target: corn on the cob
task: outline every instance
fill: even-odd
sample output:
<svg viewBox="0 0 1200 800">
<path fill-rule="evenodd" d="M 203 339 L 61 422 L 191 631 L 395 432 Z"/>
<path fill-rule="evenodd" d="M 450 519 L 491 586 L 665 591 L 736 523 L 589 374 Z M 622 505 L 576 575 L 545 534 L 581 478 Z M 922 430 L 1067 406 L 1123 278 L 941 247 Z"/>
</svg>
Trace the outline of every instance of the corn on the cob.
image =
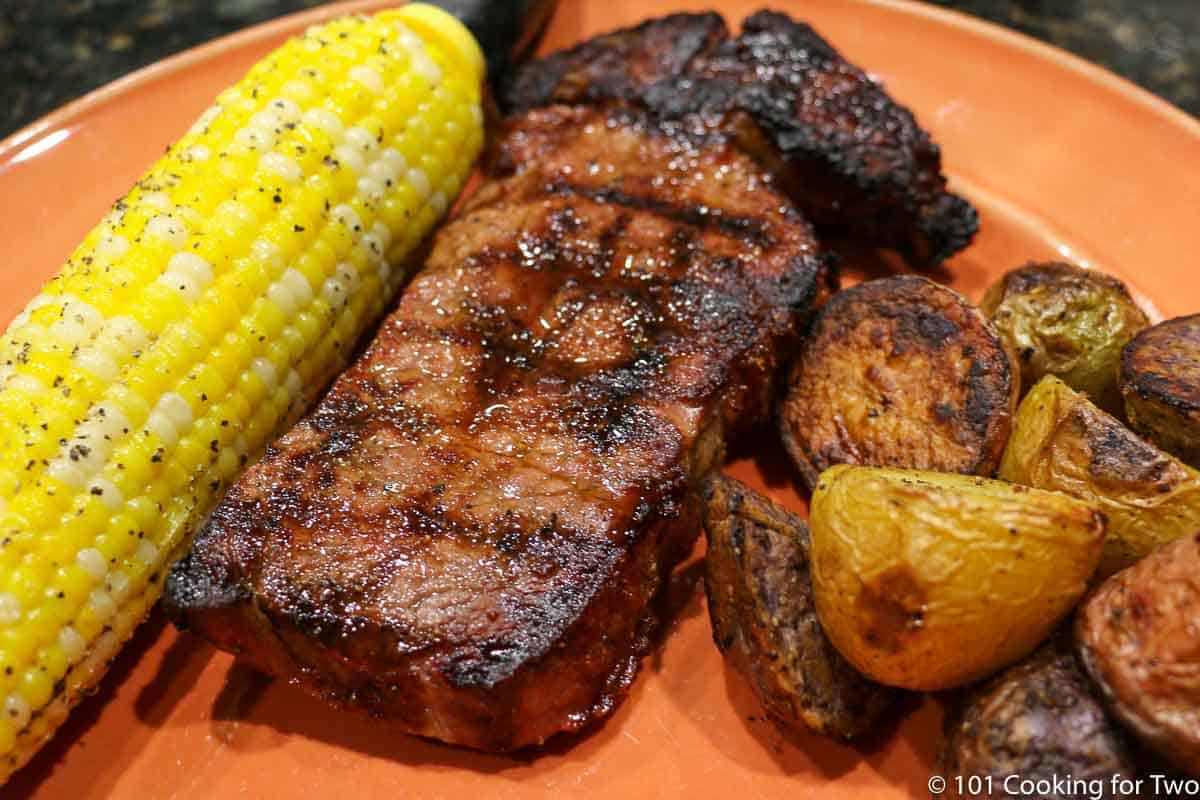
<svg viewBox="0 0 1200 800">
<path fill-rule="evenodd" d="M 184 546 L 223 488 L 281 427 L 292 421 L 344 363 L 360 334 L 377 318 L 402 277 L 399 265 L 459 193 L 482 142 L 482 55 L 470 33 L 450 16 L 430 6 L 412 5 L 370 17 L 343 18 L 306 32 L 255 66 L 241 83 L 226 92 L 112 210 L 0 339 L 0 780 L 6 779 L 50 735 L 156 601 L 165 568 Z"/>
</svg>

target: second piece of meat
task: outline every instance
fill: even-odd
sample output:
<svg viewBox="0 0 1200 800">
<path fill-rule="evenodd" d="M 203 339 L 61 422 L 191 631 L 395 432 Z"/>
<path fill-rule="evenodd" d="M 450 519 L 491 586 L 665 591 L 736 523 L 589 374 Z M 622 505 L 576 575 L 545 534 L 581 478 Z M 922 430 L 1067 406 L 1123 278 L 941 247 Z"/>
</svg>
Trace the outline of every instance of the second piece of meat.
<svg viewBox="0 0 1200 800">
<path fill-rule="evenodd" d="M 978 227 L 978 213 L 965 199 L 948 191 L 938 146 L 911 113 L 860 67 L 850 63 L 810 26 L 777 12 L 761 11 L 744 19 L 740 35 L 731 38 L 722 18 L 714 13 L 674 14 L 600 36 L 522 67 L 504 97 L 511 107 L 522 110 L 559 102 L 622 102 L 648 108 L 657 114 L 744 134 L 749 127 L 757 130 L 744 145 L 783 178 L 788 195 L 822 231 L 842 232 L 873 246 L 896 249 L 915 267 L 931 267 L 969 245 Z"/>
</svg>

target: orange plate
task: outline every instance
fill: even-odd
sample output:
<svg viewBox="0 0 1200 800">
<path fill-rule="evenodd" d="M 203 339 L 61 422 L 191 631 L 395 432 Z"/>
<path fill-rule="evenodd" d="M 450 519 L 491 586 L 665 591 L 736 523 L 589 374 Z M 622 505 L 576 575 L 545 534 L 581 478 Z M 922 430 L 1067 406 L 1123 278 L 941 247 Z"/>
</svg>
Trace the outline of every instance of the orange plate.
<svg viewBox="0 0 1200 800">
<path fill-rule="evenodd" d="M 628 699 L 608 721 L 582 736 L 557 739 L 541 753 L 518 759 L 476 754 L 406 736 L 383 723 L 336 711 L 281 682 L 269 683 L 193 637 L 178 635 L 157 616 L 122 654 L 96 696 L 83 703 L 54 741 L 4 789 L 5 797 L 72 798 L 355 797 L 761 797 L 880 798 L 925 797 L 939 735 L 940 710 L 930 701 L 859 750 L 809 736 L 786 741 L 762 716 L 754 697 L 713 648 L 694 563 L 672 587 L 677 613 L 663 647 L 647 658 Z M 1125 278 L 1167 317 L 1200 309 L 1200 124 L 1120 79 L 1056 50 L 957 14 L 888 0 L 808 0 L 793 7 L 854 61 L 876 72 L 943 145 L 948 172 L 983 213 L 982 233 L 974 246 L 948 266 L 953 284 L 975 299 L 1000 272 L 1030 258 L 1067 257 Z M 93 94 L 0 144 L 0 295 L 0 321 L 10 318 L 106 209 L 222 88 L 287 35 L 345 8 L 324 8 L 250 30 L 164 62 Z M 641 0 L 565 0 L 544 44 L 551 49 L 647 16 L 698 4 Z M 784 459 L 764 455 L 732 463 L 731 471 L 800 509 Z M 717 4 L 734 24 L 765 0 L 726 0 Z"/>
</svg>

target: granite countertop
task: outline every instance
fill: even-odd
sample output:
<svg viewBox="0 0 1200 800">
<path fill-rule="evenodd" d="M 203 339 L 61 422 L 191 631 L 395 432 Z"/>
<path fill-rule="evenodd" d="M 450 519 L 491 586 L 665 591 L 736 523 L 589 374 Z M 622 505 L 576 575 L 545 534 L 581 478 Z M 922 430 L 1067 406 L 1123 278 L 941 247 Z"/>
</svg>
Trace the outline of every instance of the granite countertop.
<svg viewBox="0 0 1200 800">
<path fill-rule="evenodd" d="M 72 99 L 141 66 L 198 43 L 275 16 L 321 4 L 322 0 L 1 0 L 0 5 L 0 137 L 11 132 Z M 1195 0 L 933 0 L 938 5 L 968 12 L 1046 40 L 1122 74 L 1193 114 L 1200 115 L 1200 19 Z"/>
</svg>

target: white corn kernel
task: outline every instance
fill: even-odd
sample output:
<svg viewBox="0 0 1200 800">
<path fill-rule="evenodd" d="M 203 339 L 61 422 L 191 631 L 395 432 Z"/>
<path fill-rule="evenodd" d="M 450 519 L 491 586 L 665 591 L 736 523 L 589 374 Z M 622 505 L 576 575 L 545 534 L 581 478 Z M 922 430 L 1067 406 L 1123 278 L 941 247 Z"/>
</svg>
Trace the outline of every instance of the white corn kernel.
<svg viewBox="0 0 1200 800">
<path fill-rule="evenodd" d="M 140 204 L 157 210 L 163 213 L 168 213 L 172 211 L 174 206 L 170 198 L 165 192 L 157 191 L 143 193 L 140 197 Z"/>
<path fill-rule="evenodd" d="M 10 378 L 5 388 L 10 391 L 32 394 L 39 394 L 44 392 L 46 388 L 44 383 L 36 377 L 31 375 L 18 373 Z"/>
<path fill-rule="evenodd" d="M 392 238 L 390 229 L 382 221 L 376 221 L 371 228 L 371 233 L 378 238 L 384 251 L 391 245 Z"/>
<path fill-rule="evenodd" d="M 280 281 L 276 281 L 269 286 L 266 293 L 267 299 L 276 306 L 284 317 L 291 318 L 298 310 L 297 300 L 288 285 Z"/>
<path fill-rule="evenodd" d="M 315 107 L 307 110 L 304 114 L 302 119 L 304 123 L 325 133 L 335 145 L 342 141 L 344 130 L 344 125 L 335 113 L 323 108 Z"/>
<path fill-rule="evenodd" d="M 0 625 L 10 625 L 14 624 L 20 620 L 22 615 L 22 611 L 20 602 L 17 597 L 10 593 L 6 592 L 0 592 Z"/>
<path fill-rule="evenodd" d="M 171 447 L 178 441 L 179 431 L 166 414 L 156 409 L 150 413 L 145 424 L 145 430 L 157 436 L 163 442 L 166 447 Z"/>
<path fill-rule="evenodd" d="M 303 274 L 294 268 L 289 267 L 280 278 L 280 282 L 287 286 L 296 304 L 302 308 L 307 306 L 313 301 L 313 292 L 308 280 Z"/>
<path fill-rule="evenodd" d="M 367 169 L 367 176 L 374 179 L 387 186 L 393 185 L 398 181 L 402 174 L 400 170 L 396 169 L 392 163 L 380 157 L 371 162 Z"/>
<path fill-rule="evenodd" d="M 234 143 L 248 150 L 259 151 L 269 151 L 274 147 L 277 141 L 277 136 L 272 131 L 255 127 L 245 127 L 238 130 L 234 135 Z"/>
<path fill-rule="evenodd" d="M 159 277 L 158 282 L 170 288 L 179 292 L 183 299 L 191 303 L 199 299 L 202 293 L 202 287 L 189 275 L 167 271 Z"/>
<path fill-rule="evenodd" d="M 94 254 L 99 258 L 107 260 L 120 258 L 126 254 L 130 248 L 130 243 L 124 236 L 117 234 L 107 234 L 100 237 L 94 250 Z"/>
<path fill-rule="evenodd" d="M 200 144 L 189 147 L 184 154 L 184 160 L 194 162 L 198 162 L 207 161 L 211 156 L 211 151 L 207 146 Z"/>
<path fill-rule="evenodd" d="M 178 428 L 185 429 L 193 423 L 193 414 L 191 406 L 185 398 L 176 392 L 167 392 L 160 397 L 156 409 L 164 412 Z"/>
<path fill-rule="evenodd" d="M 366 166 L 366 162 L 360 150 L 349 144 L 344 143 L 336 146 L 333 151 L 333 158 L 343 167 L 351 170 L 356 174 L 361 174 L 364 170 Z"/>
<path fill-rule="evenodd" d="M 103 381 L 109 383 L 116 380 L 119 376 L 119 369 L 114 359 L 104 352 L 95 348 L 87 348 L 79 351 L 72 360 L 76 366 Z"/>
<path fill-rule="evenodd" d="M 339 204 L 332 209 L 331 214 L 332 218 L 347 228 L 354 233 L 360 233 L 362 229 L 361 221 L 357 214 L 352 207 L 346 204 Z"/>
<path fill-rule="evenodd" d="M 367 159 L 373 159 L 376 155 L 378 151 L 378 143 L 374 135 L 369 131 L 361 127 L 355 126 L 346 130 L 345 136 L 345 140 L 347 144 L 360 150 Z"/>
<path fill-rule="evenodd" d="M 201 288 L 206 288 L 213 282 L 213 271 L 211 265 L 203 258 L 193 253 L 184 251 L 172 255 L 167 264 L 167 271 L 187 275 Z"/>
<path fill-rule="evenodd" d="M 74 662 L 81 658 L 86 650 L 87 643 L 81 635 L 71 626 L 64 626 L 60 631 L 57 639 L 59 646 L 67 657 L 70 662 Z"/>
<path fill-rule="evenodd" d="M 177 248 L 182 248 L 187 244 L 188 231 L 186 225 L 180 220 L 168 215 L 156 215 L 147 222 L 144 233 L 149 236 L 157 236 Z"/>
<path fill-rule="evenodd" d="M 431 185 L 428 177 L 424 171 L 418 168 L 411 168 L 407 174 L 408 182 L 422 199 L 427 197 L 431 190 Z"/>
<path fill-rule="evenodd" d="M 118 569 L 114 569 L 109 572 L 105 582 L 105 588 L 113 599 L 118 605 L 122 605 L 128 596 L 131 585 L 130 580 L 122 570 Z"/>
<path fill-rule="evenodd" d="M 95 548 L 83 548 L 77 554 L 76 561 L 89 575 L 98 580 L 104 577 L 107 570 L 107 564 L 102 554 Z"/>
<path fill-rule="evenodd" d="M 376 70 L 364 65 L 356 65 L 349 70 L 348 75 L 350 79 L 355 81 L 366 88 L 374 94 L 381 94 L 385 88 L 385 84 L 383 78 Z"/>
<path fill-rule="evenodd" d="M 379 203 L 384 199 L 387 187 L 384 182 L 374 177 L 368 175 L 358 179 L 356 187 L 360 195 L 364 197 L 369 201 L 373 203 Z"/>
<path fill-rule="evenodd" d="M 148 539 L 140 540 L 135 552 L 136 558 L 147 566 L 151 566 L 155 565 L 159 550 L 156 545 Z"/>
<path fill-rule="evenodd" d="M 51 478 L 75 489 L 82 489 L 86 483 L 88 476 L 78 465 L 68 459 L 58 458 L 51 461 L 47 468 L 46 474 Z"/>
<path fill-rule="evenodd" d="M 17 692 L 13 692 L 6 698 L 4 706 L 4 714 L 16 730 L 21 730 L 29 724 L 32 714 L 31 708 L 27 701 Z"/>
<path fill-rule="evenodd" d="M 89 604 L 98 620 L 105 622 L 110 619 L 116 613 L 117 609 L 116 605 L 109 594 L 100 588 L 92 591 L 89 597 Z"/>
<path fill-rule="evenodd" d="M 283 257 L 279 246 L 268 240 L 257 237 L 251 244 L 250 249 L 252 257 L 261 262 L 273 272 L 277 271 L 283 265 Z"/>
<path fill-rule="evenodd" d="M 394 181 L 399 180 L 402 175 L 407 171 L 408 166 L 407 161 L 401 152 L 393 148 L 389 147 L 380 152 L 379 161 L 387 167 L 392 175 Z"/>
<path fill-rule="evenodd" d="M 259 162 L 260 168 L 264 171 L 277 176 L 290 183 L 297 183 L 303 178 L 303 172 L 298 163 L 290 157 L 275 152 L 271 152 L 263 155 Z"/>
<path fill-rule="evenodd" d="M 98 496 L 110 510 L 119 510 L 124 504 L 124 495 L 113 483 L 102 477 L 94 477 L 89 486 L 89 491 Z"/>
<path fill-rule="evenodd" d="M 260 357 L 254 359 L 251 363 L 251 369 L 260 379 L 268 389 L 273 389 L 277 382 L 277 372 L 273 363 L 266 359 Z"/>
</svg>

